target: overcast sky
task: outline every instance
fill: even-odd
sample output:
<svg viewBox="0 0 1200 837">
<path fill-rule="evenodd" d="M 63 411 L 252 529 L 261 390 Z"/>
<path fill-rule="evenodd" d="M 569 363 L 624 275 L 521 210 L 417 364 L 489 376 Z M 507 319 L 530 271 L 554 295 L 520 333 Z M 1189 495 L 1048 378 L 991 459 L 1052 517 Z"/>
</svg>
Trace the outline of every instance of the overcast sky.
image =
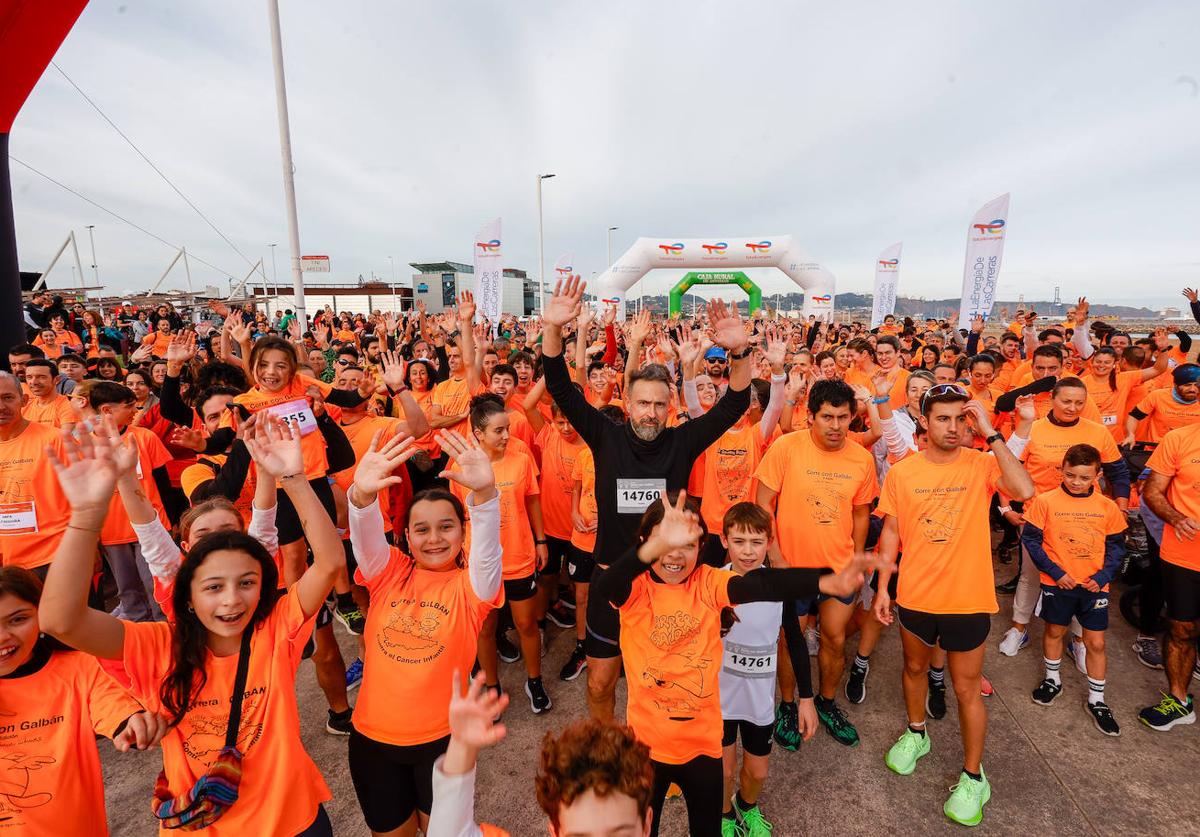
<svg viewBox="0 0 1200 837">
<path fill-rule="evenodd" d="M 838 277 L 839 291 L 870 291 L 877 252 L 902 239 L 901 295 L 958 296 L 967 224 L 978 206 L 1005 191 L 1013 194 L 999 298 L 1086 294 L 1097 300 L 1177 300 L 1180 287 L 1200 284 L 1200 51 L 1200 5 L 1187 2 L 738 3 L 678 2 L 393 3 L 382 0 L 285 0 L 282 11 L 302 250 L 331 255 L 335 280 L 375 273 L 409 281 L 409 262 L 471 259 L 472 234 L 488 218 L 502 216 L 507 264 L 537 273 L 536 173 L 556 173 L 545 185 L 546 263 L 570 249 L 585 277 L 605 269 L 605 229 L 614 225 L 614 259 L 639 235 L 673 237 L 794 235 Z M 279 277 L 287 279 L 287 240 L 265 3 L 248 0 L 93 0 L 56 57 L 59 64 L 252 262 L 278 248 Z M 193 281 L 201 286 L 243 276 L 250 266 L 180 199 L 51 67 L 12 128 L 11 154 L 220 269 L 193 262 Z M 72 227 L 89 265 L 86 225 L 94 224 L 101 279 L 113 292 L 147 288 L 175 252 L 13 163 L 12 170 L 22 270 L 41 270 Z M 768 293 L 787 289 L 791 281 L 771 270 L 759 279 Z M 70 261 L 62 261 L 50 284 L 70 285 Z M 661 271 L 644 284 L 661 293 L 673 279 Z M 166 284 L 183 287 L 181 269 Z"/>
</svg>

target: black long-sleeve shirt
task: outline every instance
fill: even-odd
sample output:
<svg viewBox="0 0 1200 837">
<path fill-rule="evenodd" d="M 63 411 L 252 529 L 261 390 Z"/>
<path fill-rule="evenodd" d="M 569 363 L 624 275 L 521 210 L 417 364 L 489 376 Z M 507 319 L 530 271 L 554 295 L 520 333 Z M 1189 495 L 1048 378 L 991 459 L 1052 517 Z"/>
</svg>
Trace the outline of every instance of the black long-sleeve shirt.
<svg viewBox="0 0 1200 837">
<path fill-rule="evenodd" d="M 633 507 L 639 504 L 645 508 L 645 495 L 637 492 L 686 489 L 692 467 L 698 457 L 739 419 L 749 407 L 749 387 L 739 390 L 728 389 L 719 401 L 703 416 L 675 427 L 665 428 L 652 442 L 639 439 L 627 421 L 619 426 L 591 406 L 572 382 L 564 358 L 558 356 L 543 356 L 543 369 L 548 391 L 571 424 L 593 452 L 595 464 L 595 491 L 597 507 L 597 537 L 593 555 L 597 565 L 608 566 L 634 541 L 642 512 Z M 620 510 L 618 492 L 624 497 L 625 512 Z"/>
</svg>

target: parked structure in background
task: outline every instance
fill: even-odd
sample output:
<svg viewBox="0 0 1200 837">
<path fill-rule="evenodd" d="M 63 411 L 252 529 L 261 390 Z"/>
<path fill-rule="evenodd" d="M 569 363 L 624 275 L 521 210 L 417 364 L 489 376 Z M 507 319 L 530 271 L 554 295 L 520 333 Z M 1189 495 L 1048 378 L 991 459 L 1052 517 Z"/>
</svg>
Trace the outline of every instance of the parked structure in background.
<svg viewBox="0 0 1200 837">
<path fill-rule="evenodd" d="M 416 272 L 412 277 L 411 291 L 414 301 L 424 302 L 428 313 L 437 313 L 454 308 L 458 294 L 465 290 L 475 291 L 473 265 L 450 261 L 429 263 L 409 263 Z M 539 293 L 536 277 L 529 277 L 526 271 L 512 268 L 504 268 L 503 275 L 505 279 L 500 309 L 505 312 L 520 312 L 524 315 L 528 315 L 539 309 Z"/>
</svg>

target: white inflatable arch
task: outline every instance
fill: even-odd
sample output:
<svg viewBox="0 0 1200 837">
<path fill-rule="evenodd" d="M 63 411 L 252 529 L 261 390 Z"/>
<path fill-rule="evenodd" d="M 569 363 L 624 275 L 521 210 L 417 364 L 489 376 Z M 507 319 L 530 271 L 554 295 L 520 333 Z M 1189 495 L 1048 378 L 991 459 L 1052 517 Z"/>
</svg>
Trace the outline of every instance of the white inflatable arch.
<svg viewBox="0 0 1200 837">
<path fill-rule="evenodd" d="M 654 268 L 724 271 L 725 269 L 773 267 L 783 272 L 805 292 L 803 315 L 815 315 L 819 320 L 832 318 L 836 283 L 835 276 L 815 261 L 789 236 L 770 237 L 691 239 L 641 237 L 611 266 L 596 281 L 596 292 L 604 302 L 617 303 L 623 319 L 626 295 L 630 288 Z"/>
</svg>

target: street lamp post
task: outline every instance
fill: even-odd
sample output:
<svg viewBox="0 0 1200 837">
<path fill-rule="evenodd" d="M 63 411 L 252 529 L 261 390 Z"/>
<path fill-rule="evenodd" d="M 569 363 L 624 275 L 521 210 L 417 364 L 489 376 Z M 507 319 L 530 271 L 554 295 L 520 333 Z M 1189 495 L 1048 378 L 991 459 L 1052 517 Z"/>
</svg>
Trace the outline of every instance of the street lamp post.
<svg viewBox="0 0 1200 837">
<path fill-rule="evenodd" d="M 538 235 L 539 239 L 539 292 L 540 308 L 544 310 L 546 298 L 545 291 L 544 258 L 544 241 L 542 199 L 542 182 L 547 179 L 555 177 L 555 174 L 539 174 L 537 178 Z"/>
<path fill-rule="evenodd" d="M 398 314 L 398 306 L 396 284 L 396 278 L 394 258 L 393 256 L 387 256 L 391 265 L 393 300 L 393 312 Z"/>
<path fill-rule="evenodd" d="M 94 277 L 98 288 L 100 284 L 98 272 L 98 267 L 96 259 L 93 229 L 94 231 L 94 225 L 87 225 L 87 229 L 89 233 L 89 237 L 91 249 L 91 266 L 94 272 Z"/>
<path fill-rule="evenodd" d="M 268 245 L 270 249 L 272 257 L 272 263 L 273 271 L 272 282 L 277 286 L 278 282 L 276 256 L 276 250 L 277 244 L 273 243 Z"/>
</svg>

